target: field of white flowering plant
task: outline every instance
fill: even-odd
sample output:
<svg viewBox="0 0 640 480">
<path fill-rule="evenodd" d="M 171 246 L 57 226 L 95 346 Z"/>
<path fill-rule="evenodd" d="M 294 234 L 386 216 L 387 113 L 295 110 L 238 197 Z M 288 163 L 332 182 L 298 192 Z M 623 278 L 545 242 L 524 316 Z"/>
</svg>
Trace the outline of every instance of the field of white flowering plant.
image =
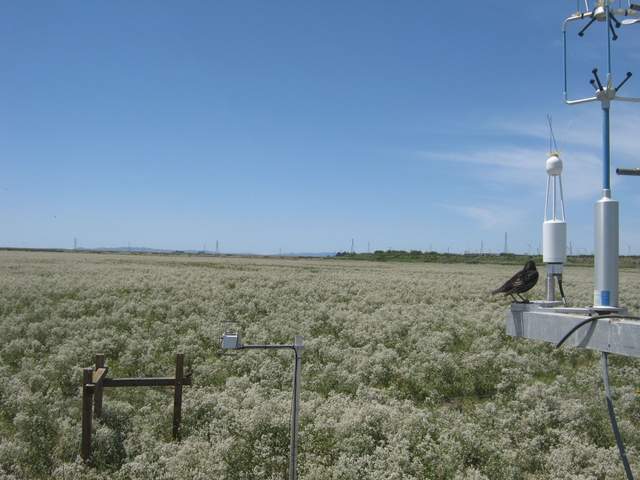
<svg viewBox="0 0 640 480">
<path fill-rule="evenodd" d="M 246 351 L 221 356 L 217 340 L 227 324 L 239 329 L 247 343 L 290 343 L 296 334 L 304 335 L 299 471 L 301 480 L 436 479 L 623 479 L 604 402 L 596 353 L 507 338 L 503 330 L 507 301 L 487 294 L 513 272 L 513 267 L 478 265 L 398 264 L 318 260 L 0 252 L 0 479 L 70 479 L 163 480 L 167 479 L 271 480 L 287 478 L 292 352 Z M 193 385 L 184 389 L 182 442 L 171 442 L 172 389 L 162 388 L 114 389 L 105 391 L 103 418 L 95 423 L 92 466 L 79 462 L 81 368 L 92 364 L 94 353 L 105 353 L 112 376 L 172 375 L 175 352 L 185 352 L 188 369 L 193 370 Z M 611 370 L 619 422 L 634 470 L 640 473 L 640 361 L 612 356 Z M 565 288 L 573 304 L 587 304 L 591 289 L 591 269 L 569 268 Z M 621 273 L 621 300 L 633 312 L 640 312 L 640 271 L 631 270 Z M 543 294 L 540 284 L 532 295 Z"/>
</svg>

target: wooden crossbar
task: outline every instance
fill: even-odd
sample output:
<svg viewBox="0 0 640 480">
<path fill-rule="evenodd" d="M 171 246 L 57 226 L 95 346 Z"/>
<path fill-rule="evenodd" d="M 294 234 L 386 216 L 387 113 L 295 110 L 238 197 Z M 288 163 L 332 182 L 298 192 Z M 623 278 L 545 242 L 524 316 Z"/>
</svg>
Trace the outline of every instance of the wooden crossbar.
<svg viewBox="0 0 640 480">
<path fill-rule="evenodd" d="M 105 368 L 97 368 L 92 374 L 92 384 L 97 385 L 104 381 L 104 377 L 105 377 L 107 373 L 107 369 Z"/>
<path fill-rule="evenodd" d="M 174 386 L 179 382 L 175 377 L 143 377 L 141 378 L 113 378 L 111 379 L 107 378 L 103 380 L 103 387 L 135 387 L 137 386 L 142 387 L 169 386 Z M 191 377 L 185 377 L 180 383 L 183 385 L 191 385 Z"/>
<path fill-rule="evenodd" d="M 175 377 L 107 378 L 108 368 L 105 364 L 105 354 L 97 354 L 95 358 L 95 367 L 90 367 L 83 369 L 82 408 L 82 424 L 81 457 L 84 461 L 89 461 L 91 457 L 91 438 L 93 413 L 97 417 L 101 417 L 102 411 L 103 392 L 104 388 L 126 387 L 164 387 L 169 386 L 174 388 L 174 405 L 172 431 L 172 435 L 175 440 L 179 440 L 181 435 L 182 385 L 190 386 L 192 382 L 191 374 L 184 375 L 184 354 L 178 353 L 176 357 L 176 368 Z"/>
</svg>

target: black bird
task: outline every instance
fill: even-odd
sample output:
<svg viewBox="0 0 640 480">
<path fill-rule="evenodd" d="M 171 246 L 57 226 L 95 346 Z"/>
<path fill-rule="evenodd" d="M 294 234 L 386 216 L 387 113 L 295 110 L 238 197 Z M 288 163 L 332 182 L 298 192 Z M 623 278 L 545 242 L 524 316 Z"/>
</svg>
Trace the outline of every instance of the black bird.
<svg viewBox="0 0 640 480">
<path fill-rule="evenodd" d="M 534 287 L 538 280 L 539 276 L 534 260 L 528 260 L 523 269 L 518 272 L 499 288 L 493 291 L 492 294 L 503 293 L 512 297 L 514 301 L 517 301 L 514 295 L 518 296 L 522 302 L 528 302 L 528 300 L 524 299 L 520 294 L 528 291 Z"/>
</svg>

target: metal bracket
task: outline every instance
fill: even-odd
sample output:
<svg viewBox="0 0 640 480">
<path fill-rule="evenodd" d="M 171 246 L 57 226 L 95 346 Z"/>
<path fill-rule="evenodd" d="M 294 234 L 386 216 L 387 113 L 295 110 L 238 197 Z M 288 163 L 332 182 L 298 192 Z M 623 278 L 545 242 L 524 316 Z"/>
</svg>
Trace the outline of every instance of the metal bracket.
<svg viewBox="0 0 640 480">
<path fill-rule="evenodd" d="M 534 302 L 526 304 L 512 304 L 506 315 L 506 333 L 511 336 L 548 342 L 556 344 L 561 340 L 566 333 L 579 323 L 596 314 L 609 313 L 626 314 L 626 309 L 622 308 L 597 309 L 589 308 L 571 308 L 554 306 L 548 302 Z M 565 342 L 571 346 L 640 358 L 640 322 L 620 319 L 601 319 L 583 327 Z"/>
</svg>

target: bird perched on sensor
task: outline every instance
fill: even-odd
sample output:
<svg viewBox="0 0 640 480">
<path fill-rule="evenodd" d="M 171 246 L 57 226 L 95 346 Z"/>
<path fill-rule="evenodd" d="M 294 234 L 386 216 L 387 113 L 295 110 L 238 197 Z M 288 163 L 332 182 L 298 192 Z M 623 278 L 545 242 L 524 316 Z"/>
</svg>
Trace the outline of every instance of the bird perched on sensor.
<svg viewBox="0 0 640 480">
<path fill-rule="evenodd" d="M 531 290 L 537 283 L 539 276 L 534 260 L 528 260 L 523 269 L 518 272 L 500 287 L 492 292 L 492 294 L 502 293 L 506 295 L 510 295 L 515 303 L 528 303 L 529 301 L 521 296 L 521 294 Z M 517 300 L 514 295 L 519 297 L 520 301 Z"/>
</svg>

